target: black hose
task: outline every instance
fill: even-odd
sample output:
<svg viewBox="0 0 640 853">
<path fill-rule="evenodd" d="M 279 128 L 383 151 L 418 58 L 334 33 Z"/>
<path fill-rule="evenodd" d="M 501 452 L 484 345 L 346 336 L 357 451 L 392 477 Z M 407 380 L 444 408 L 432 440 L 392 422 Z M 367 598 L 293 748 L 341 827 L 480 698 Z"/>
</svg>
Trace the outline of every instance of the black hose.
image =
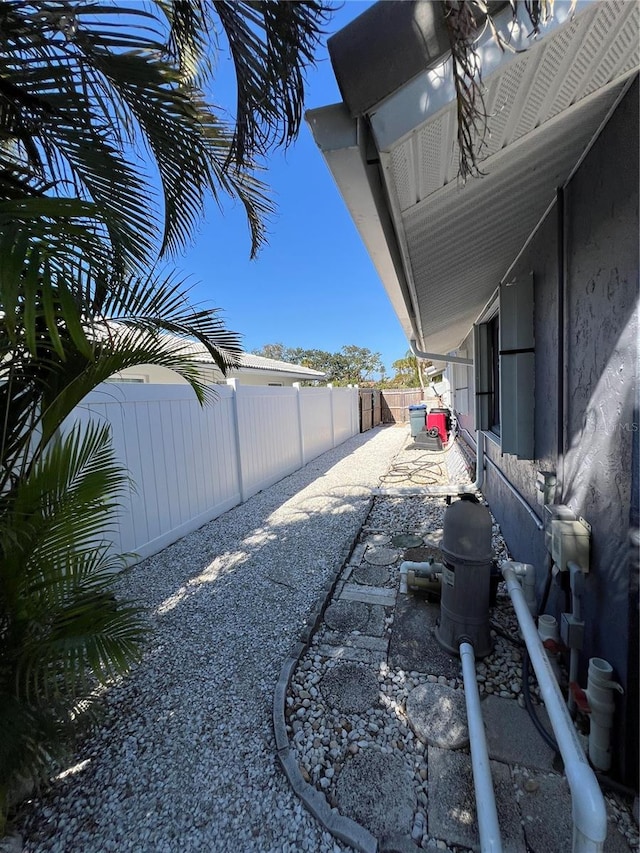
<svg viewBox="0 0 640 853">
<path fill-rule="evenodd" d="M 532 701 L 529 684 L 530 670 L 530 658 L 528 652 L 524 643 L 511 635 L 506 631 L 496 622 L 492 620 L 490 624 L 493 630 L 514 645 L 523 649 L 522 676 L 522 685 L 525 707 L 535 727 L 546 743 L 554 752 L 558 753 L 557 743 L 551 734 L 544 728 L 537 715 Z"/>
<path fill-rule="evenodd" d="M 547 554 L 545 561 L 545 566 L 547 571 L 547 575 L 543 592 L 542 600 L 538 609 L 538 614 L 543 614 L 545 613 L 553 577 L 553 562 L 550 554 Z"/>
<path fill-rule="evenodd" d="M 500 636 L 519 648 L 524 648 L 525 644 L 519 638 L 515 637 L 506 630 L 495 620 L 490 620 L 490 627 Z"/>
<path fill-rule="evenodd" d="M 622 784 L 617 782 L 609 777 L 603 774 L 603 772 L 595 770 L 595 774 L 599 784 L 604 788 L 627 798 L 632 801 L 638 796 L 637 791 Z"/>
<path fill-rule="evenodd" d="M 555 753 L 559 752 L 557 744 L 552 735 L 548 732 L 540 721 L 536 713 L 531 697 L 529 684 L 530 668 L 530 658 L 526 648 L 523 655 L 522 672 L 523 695 L 526 709 L 536 729 L 546 743 Z"/>
</svg>

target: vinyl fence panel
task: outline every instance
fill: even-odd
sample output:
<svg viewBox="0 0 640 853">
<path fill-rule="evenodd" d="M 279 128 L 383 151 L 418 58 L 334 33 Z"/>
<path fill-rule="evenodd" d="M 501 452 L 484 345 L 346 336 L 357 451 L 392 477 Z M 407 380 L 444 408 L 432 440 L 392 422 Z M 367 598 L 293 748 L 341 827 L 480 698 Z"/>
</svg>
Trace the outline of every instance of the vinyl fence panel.
<svg viewBox="0 0 640 853">
<path fill-rule="evenodd" d="M 110 422 L 116 459 L 129 473 L 131 484 L 121 497 L 121 511 L 117 528 L 107 534 L 118 553 L 133 554 L 132 561 L 151 555 L 257 493 L 358 432 L 358 388 L 316 388 L 243 386 L 230 379 L 227 385 L 216 386 L 217 400 L 201 408 L 189 385 L 106 383 L 87 396 L 72 414 L 65 426 L 94 419 Z"/>
<path fill-rule="evenodd" d="M 182 536 L 221 514 L 241 501 L 236 448 L 232 389 L 220 385 L 216 402 L 203 408 L 199 405 L 190 386 L 105 383 L 85 398 L 71 416 L 73 420 L 101 419 L 110 422 L 116 458 L 129 472 L 132 484 L 121 499 L 122 506 L 118 528 L 113 537 L 114 546 L 121 553 L 135 553 L 139 559 L 157 552 Z"/>
<path fill-rule="evenodd" d="M 334 435 L 332 411 L 332 397 L 337 389 L 308 387 L 309 388 L 299 388 L 299 395 L 301 430 L 303 438 L 303 460 L 305 464 L 334 446 Z"/>
<path fill-rule="evenodd" d="M 236 393 L 239 445 L 241 468 L 243 501 L 301 467 L 302 453 L 298 409 L 298 390 L 291 387 L 246 386 L 236 385 Z"/>
<path fill-rule="evenodd" d="M 359 431 L 358 398 L 358 388 L 339 387 L 332 389 L 333 403 L 334 446 L 339 445 Z"/>
</svg>

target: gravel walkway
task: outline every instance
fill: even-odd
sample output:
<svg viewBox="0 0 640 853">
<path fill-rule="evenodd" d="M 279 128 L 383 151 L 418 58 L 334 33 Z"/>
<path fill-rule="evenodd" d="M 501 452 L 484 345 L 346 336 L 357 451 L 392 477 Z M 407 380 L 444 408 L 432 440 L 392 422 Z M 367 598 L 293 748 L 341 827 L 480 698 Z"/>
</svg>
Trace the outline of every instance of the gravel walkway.
<svg viewBox="0 0 640 853">
<path fill-rule="evenodd" d="M 118 592 L 146 603 L 153 628 L 143 661 L 125 681 L 107 692 L 107 714 L 99 730 L 80 748 L 76 765 L 58 777 L 51 792 L 25 804 L 18 823 L 26 852 L 161 851 L 260 851 L 332 853 L 344 850 L 302 807 L 277 764 L 271 721 L 271 705 L 280 667 L 332 573 L 342 564 L 368 512 L 371 494 L 406 441 L 406 428 L 381 428 L 359 435 L 124 574 L 118 581 Z"/>
</svg>

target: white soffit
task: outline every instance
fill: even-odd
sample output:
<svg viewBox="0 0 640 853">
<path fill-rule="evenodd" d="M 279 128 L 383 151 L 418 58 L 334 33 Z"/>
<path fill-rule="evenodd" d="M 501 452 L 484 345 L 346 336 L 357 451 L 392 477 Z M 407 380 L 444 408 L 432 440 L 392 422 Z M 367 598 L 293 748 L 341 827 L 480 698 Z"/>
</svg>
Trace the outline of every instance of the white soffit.
<svg viewBox="0 0 640 853">
<path fill-rule="evenodd" d="M 393 131 L 406 131 L 406 115 L 415 116 L 439 103 L 438 88 L 447 88 L 441 71 L 422 75 L 390 98 L 370 115 L 372 131 L 378 147 L 391 210 L 424 350 L 447 352 L 459 346 L 509 266 L 567 178 L 610 111 L 629 76 L 637 71 L 639 60 L 638 39 L 640 6 L 634 2 L 594 2 L 523 52 L 489 59 L 498 68 L 483 79 L 490 134 L 481 155 L 484 177 L 469 179 L 463 187 L 458 179 L 455 104 L 444 106 L 392 143 Z M 384 282 L 393 303 L 397 301 L 393 283 Z M 437 83 L 436 90 L 429 90 L 429 78 Z"/>
<path fill-rule="evenodd" d="M 344 104 L 310 111 L 306 117 L 374 263 L 408 339 L 418 336 L 421 350 L 448 352 L 457 348 L 555 196 L 556 187 L 563 185 L 615 104 L 627 81 L 639 68 L 640 5 L 635 2 L 578 2 L 576 15 L 568 17 L 569 4 L 557 1 L 554 7 L 556 18 L 537 40 L 526 39 L 523 31 L 514 33 L 514 45 L 529 49 L 503 54 L 485 36 L 484 83 L 490 134 L 481 155 L 484 177 L 469 179 L 464 186 L 459 182 L 455 108 L 447 63 L 412 80 L 368 113 L 372 142 L 361 137 L 359 123 L 350 117 Z"/>
</svg>

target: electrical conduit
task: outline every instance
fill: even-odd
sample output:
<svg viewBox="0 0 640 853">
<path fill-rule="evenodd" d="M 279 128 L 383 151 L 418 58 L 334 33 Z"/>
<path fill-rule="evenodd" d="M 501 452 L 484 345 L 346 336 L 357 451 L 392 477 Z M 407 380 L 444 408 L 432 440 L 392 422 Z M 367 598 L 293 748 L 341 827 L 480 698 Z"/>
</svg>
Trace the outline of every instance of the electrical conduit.
<svg viewBox="0 0 640 853">
<path fill-rule="evenodd" d="M 518 619 L 521 632 L 537 677 L 539 686 L 565 767 L 565 771 L 572 798 L 573 838 L 572 853 L 603 853 L 607 830 L 607 817 L 604 799 L 595 775 L 590 766 L 579 741 L 566 705 L 525 600 L 524 593 L 510 564 L 508 560 L 500 566 Z"/>
<path fill-rule="evenodd" d="M 502 853 L 502 847 L 485 733 L 476 678 L 475 657 L 472 645 L 467 642 L 461 642 L 459 648 L 462 666 L 473 774 L 481 853 Z"/>
</svg>

